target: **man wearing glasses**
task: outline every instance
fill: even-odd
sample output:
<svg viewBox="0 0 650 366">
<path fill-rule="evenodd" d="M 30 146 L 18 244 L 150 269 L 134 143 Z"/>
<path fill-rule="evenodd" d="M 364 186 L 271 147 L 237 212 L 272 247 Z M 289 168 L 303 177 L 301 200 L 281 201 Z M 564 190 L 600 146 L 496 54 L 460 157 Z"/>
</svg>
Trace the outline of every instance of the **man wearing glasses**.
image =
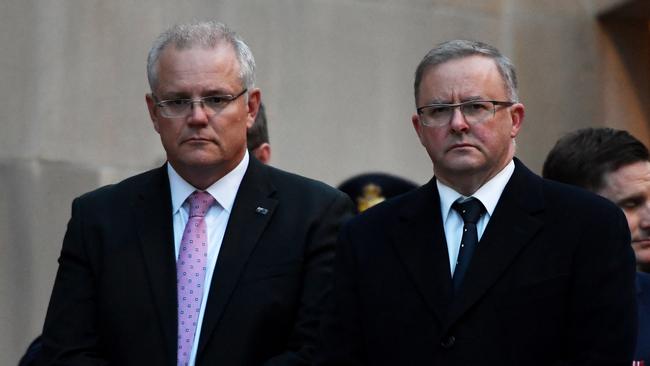
<svg viewBox="0 0 650 366">
<path fill-rule="evenodd" d="M 416 110 L 411 123 L 433 162 L 434 178 L 421 188 L 367 210 L 344 226 L 340 235 L 331 305 L 323 321 L 323 340 L 315 365 L 631 365 L 634 350 L 636 313 L 634 284 L 635 268 L 625 216 L 614 204 L 588 192 L 545 180 L 532 173 L 515 156 L 515 140 L 524 119 L 524 106 L 518 100 L 514 67 L 497 49 L 484 43 L 458 40 L 442 43 L 428 53 L 417 67 L 414 83 Z"/>
<path fill-rule="evenodd" d="M 260 101 L 260 91 L 254 85 L 254 59 L 248 46 L 222 23 L 200 22 L 176 26 L 161 34 L 149 52 L 147 68 L 151 92 L 145 96 L 154 129 L 160 136 L 168 160 L 164 166 L 81 196 L 74 201 L 43 333 L 43 364 L 82 365 L 302 365 L 310 364 L 324 299 L 328 294 L 335 239 L 341 221 L 351 212 L 351 202 L 343 194 L 326 185 L 263 165 L 246 151 L 246 130 L 254 121 Z"/>
</svg>

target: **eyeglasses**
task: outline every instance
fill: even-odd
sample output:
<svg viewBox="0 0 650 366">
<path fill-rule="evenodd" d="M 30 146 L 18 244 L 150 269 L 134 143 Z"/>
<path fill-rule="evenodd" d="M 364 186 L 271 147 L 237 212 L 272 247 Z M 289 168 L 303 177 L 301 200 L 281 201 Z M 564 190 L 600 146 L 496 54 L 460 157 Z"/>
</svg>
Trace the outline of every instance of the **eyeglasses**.
<svg viewBox="0 0 650 366">
<path fill-rule="evenodd" d="M 217 95 L 202 97 L 194 99 L 177 99 L 158 101 L 155 105 L 159 107 L 162 115 L 165 117 L 170 118 L 187 117 L 191 112 L 195 103 L 200 104 L 207 116 L 211 117 L 221 112 L 228 104 L 247 92 L 246 88 L 236 95 Z M 155 95 L 152 94 L 153 98 L 157 99 Z"/>
<path fill-rule="evenodd" d="M 511 106 L 517 102 L 505 101 L 483 100 L 473 100 L 454 104 L 430 104 L 417 108 L 417 113 L 421 116 L 420 120 L 423 125 L 431 127 L 442 127 L 450 123 L 456 108 L 459 108 L 467 123 L 471 125 L 482 123 L 489 119 L 494 117 L 496 110 L 496 106 Z"/>
</svg>

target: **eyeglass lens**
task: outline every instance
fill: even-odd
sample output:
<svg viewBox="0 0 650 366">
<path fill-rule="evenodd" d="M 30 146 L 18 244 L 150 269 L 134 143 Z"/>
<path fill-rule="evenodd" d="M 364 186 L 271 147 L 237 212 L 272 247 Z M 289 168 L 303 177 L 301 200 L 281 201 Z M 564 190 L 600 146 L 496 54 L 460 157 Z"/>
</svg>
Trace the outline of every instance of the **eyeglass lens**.
<svg viewBox="0 0 650 366">
<path fill-rule="evenodd" d="M 490 118 L 494 115 L 494 105 L 490 102 L 477 101 L 454 106 L 444 105 L 434 105 L 422 109 L 422 116 L 423 114 L 425 124 L 429 125 L 440 126 L 448 124 L 452 119 L 455 108 L 460 108 L 460 110 L 467 122 L 471 124 L 480 123 Z"/>
<path fill-rule="evenodd" d="M 164 114 L 170 117 L 174 117 L 185 116 L 191 113 L 192 109 L 197 107 L 196 104 L 203 109 L 206 114 L 210 116 L 217 114 L 220 111 L 227 105 L 227 99 L 218 97 L 208 97 L 198 100 L 194 100 L 186 99 L 169 101 L 162 105 L 161 108 Z"/>
</svg>

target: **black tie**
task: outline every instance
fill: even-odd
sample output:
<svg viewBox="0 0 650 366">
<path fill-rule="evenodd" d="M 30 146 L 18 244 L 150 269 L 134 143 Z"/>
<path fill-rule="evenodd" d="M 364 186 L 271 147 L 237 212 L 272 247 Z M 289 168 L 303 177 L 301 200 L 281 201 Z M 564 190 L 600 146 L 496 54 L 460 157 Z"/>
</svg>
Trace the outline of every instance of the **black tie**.
<svg viewBox="0 0 650 366">
<path fill-rule="evenodd" d="M 460 214 L 464 222 L 463 232 L 456 265 L 453 276 L 454 293 L 458 291 L 468 268 L 478 242 L 478 234 L 476 224 L 484 210 L 484 207 L 478 199 L 473 197 L 461 203 L 457 201 L 451 207 Z"/>
</svg>

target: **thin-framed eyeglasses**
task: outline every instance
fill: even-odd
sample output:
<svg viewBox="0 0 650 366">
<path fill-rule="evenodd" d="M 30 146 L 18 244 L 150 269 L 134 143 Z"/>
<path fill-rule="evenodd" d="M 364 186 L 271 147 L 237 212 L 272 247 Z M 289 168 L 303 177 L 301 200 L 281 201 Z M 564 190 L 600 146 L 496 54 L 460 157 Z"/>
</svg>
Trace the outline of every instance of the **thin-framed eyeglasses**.
<svg viewBox="0 0 650 366">
<path fill-rule="evenodd" d="M 244 88 L 241 92 L 236 95 L 216 95 L 208 96 L 192 99 L 174 99 L 158 101 L 154 104 L 160 108 L 161 113 L 164 117 L 171 118 L 186 117 L 191 114 L 195 104 L 197 103 L 201 106 L 208 117 L 211 117 L 219 113 L 226 108 L 229 103 L 235 100 L 247 92 L 247 88 Z M 154 100 L 158 100 L 156 96 L 152 94 Z"/>
<path fill-rule="evenodd" d="M 423 125 L 431 127 L 441 127 L 445 126 L 451 122 L 455 109 L 459 108 L 467 123 L 471 125 L 484 122 L 494 117 L 497 106 L 512 106 L 517 102 L 507 101 L 483 100 L 472 100 L 464 102 L 452 104 L 448 104 L 436 103 L 427 105 L 417 108 L 417 112 L 420 117 L 420 121 Z"/>
</svg>

